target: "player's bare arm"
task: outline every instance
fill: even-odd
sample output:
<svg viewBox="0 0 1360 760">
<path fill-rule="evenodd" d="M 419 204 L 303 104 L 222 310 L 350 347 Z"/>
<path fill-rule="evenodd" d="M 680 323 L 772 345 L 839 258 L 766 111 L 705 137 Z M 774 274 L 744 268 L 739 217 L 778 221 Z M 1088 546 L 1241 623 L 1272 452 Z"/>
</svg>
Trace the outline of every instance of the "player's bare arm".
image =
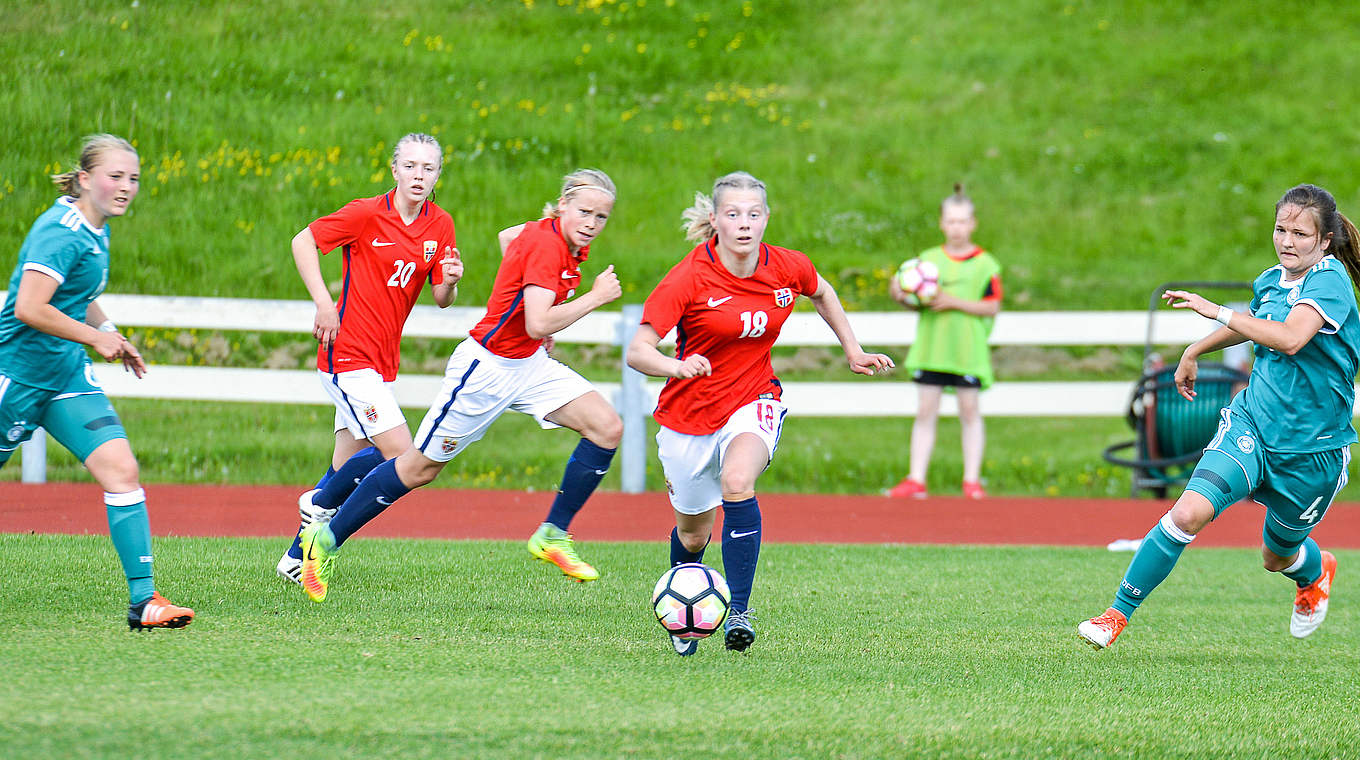
<svg viewBox="0 0 1360 760">
<path fill-rule="evenodd" d="M 638 371 L 649 376 L 688 379 L 712 374 L 712 366 L 708 359 L 700 354 L 692 354 L 683 360 L 664 355 L 658 347 L 661 337 L 650 324 L 644 324 L 639 327 L 627 350 L 626 359 L 629 366 Z"/>
<path fill-rule="evenodd" d="M 974 316 L 985 317 L 995 317 L 1000 311 L 1000 300 L 996 299 L 972 301 L 958 297 L 942 291 L 929 301 L 928 308 L 934 311 L 957 310 Z"/>
<path fill-rule="evenodd" d="M 501 230 L 497 235 L 499 247 L 502 256 L 504 256 L 510 244 L 520 235 L 526 225 L 522 223 Z"/>
<path fill-rule="evenodd" d="M 889 369 L 895 366 L 891 358 L 883 354 L 872 354 L 864 351 L 855 336 L 839 299 L 831 285 L 818 274 L 818 286 L 816 291 L 809 296 L 819 314 L 833 331 L 841 345 L 851 369 L 856 373 L 871 375 L 882 369 Z"/>
<path fill-rule="evenodd" d="M 442 283 L 432 287 L 432 295 L 437 305 L 441 308 L 446 308 L 456 300 L 457 294 L 457 285 L 464 273 L 464 268 L 459 251 L 456 247 L 446 246 L 443 256 L 440 262 Z"/>
<path fill-rule="evenodd" d="M 292 239 L 291 248 L 296 267 L 316 308 L 313 335 L 323 346 L 330 346 L 338 333 L 340 321 L 338 312 L 321 273 L 319 255 L 315 239 L 310 227 L 305 227 Z"/>
<path fill-rule="evenodd" d="M 595 280 L 590 291 L 572 300 L 553 305 L 555 294 L 549 289 L 532 285 L 525 287 L 524 294 L 525 328 L 529 336 L 535 339 L 543 339 L 563 329 L 594 310 L 621 297 L 621 286 L 611 264 Z"/>
<path fill-rule="evenodd" d="M 1313 338 L 1325 323 L 1320 313 L 1308 304 L 1301 304 L 1292 309 L 1284 322 L 1259 319 L 1244 312 L 1232 312 L 1223 316 L 1227 319 L 1226 328 L 1239 335 L 1241 339 L 1237 341 L 1248 340 L 1292 356 Z M 1227 309 L 1193 292 L 1178 290 L 1167 290 L 1162 296 L 1172 308 L 1192 310 L 1206 318 L 1219 319 L 1220 309 Z M 1201 350 L 1200 354 L 1207 353 L 1226 346 Z"/>
</svg>

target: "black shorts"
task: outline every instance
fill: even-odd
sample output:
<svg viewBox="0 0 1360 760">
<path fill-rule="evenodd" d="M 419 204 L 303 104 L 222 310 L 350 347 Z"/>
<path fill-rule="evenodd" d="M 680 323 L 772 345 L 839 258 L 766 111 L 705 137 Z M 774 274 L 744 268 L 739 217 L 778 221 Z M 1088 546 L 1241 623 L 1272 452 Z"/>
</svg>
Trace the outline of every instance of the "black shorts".
<svg viewBox="0 0 1360 760">
<path fill-rule="evenodd" d="M 912 377 L 913 381 L 920 384 L 938 386 L 947 386 L 980 389 L 982 384 L 978 377 L 969 375 L 960 375 L 952 373 L 927 370 L 915 370 Z"/>
</svg>

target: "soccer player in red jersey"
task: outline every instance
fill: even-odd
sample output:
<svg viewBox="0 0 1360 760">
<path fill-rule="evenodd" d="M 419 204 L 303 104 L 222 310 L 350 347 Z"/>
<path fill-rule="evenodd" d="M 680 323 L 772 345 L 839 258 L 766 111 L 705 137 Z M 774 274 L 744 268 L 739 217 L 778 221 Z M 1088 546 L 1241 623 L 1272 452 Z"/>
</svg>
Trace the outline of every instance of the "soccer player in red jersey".
<svg viewBox="0 0 1360 760">
<path fill-rule="evenodd" d="M 567 464 L 561 484 L 546 519 L 529 540 L 529 551 L 578 581 L 593 581 L 600 574 L 578 557 L 566 528 L 607 471 L 623 433 L 619 415 L 586 379 L 546 354 L 544 340 L 592 311 L 622 296 L 612 265 L 605 268 L 585 294 L 575 297 L 581 282 L 580 264 L 587 259 L 590 244 L 604 230 L 617 193 L 607 174 L 586 168 L 566 175 L 558 200 L 545 208 L 544 219 L 526 223 L 507 248 L 496 277 L 484 317 L 450 356 L 442 387 L 417 432 L 414 444 L 394 460 L 384 462 L 365 477 L 328 524 L 316 523 L 303 532 L 302 586 L 310 598 L 319 602 L 326 598 L 333 559 L 342 543 L 360 527 L 411 490 L 431 482 L 452 459 L 481 437 L 490 425 L 507 409 L 535 416 L 543 428 L 567 427 L 583 435 Z"/>
<path fill-rule="evenodd" d="M 364 475 L 385 460 L 397 456 L 410 446 L 412 437 L 391 388 L 400 364 L 400 341 L 404 325 L 426 281 L 431 282 L 434 301 L 445 308 L 456 299 L 456 285 L 463 272 L 450 215 L 430 200 L 443 165 L 439 143 L 429 135 L 411 132 L 396 142 L 391 164 L 395 189 L 375 197 L 355 200 L 304 227 L 291 242 L 295 264 L 316 306 L 313 334 L 319 342 L 317 365 L 322 386 L 335 405 L 335 445 L 330 468 L 315 488 L 299 497 L 300 526 L 297 534 L 314 521 L 327 521 Z M 342 289 L 338 302 L 332 299 L 321 273 L 318 252 L 327 252 L 343 248 Z M 299 583 L 302 557 L 297 537 L 275 568 L 280 576 Z"/>
<path fill-rule="evenodd" d="M 764 183 L 743 171 L 718 178 L 711 198 L 697 192 L 695 205 L 684 213 L 688 238 L 700 244 L 670 270 L 645 301 L 642 323 L 627 351 L 627 364 L 644 374 L 668 378 L 653 416 L 659 424 L 658 449 L 677 523 L 670 540 L 672 565 L 702 561 L 720 504 L 723 508 L 722 557 L 731 593 L 731 610 L 725 624 L 725 647 L 743 651 L 755 640 L 749 603 L 760 545 L 761 521 L 754 483 L 772 460 L 787 409 L 781 402 L 781 386 L 771 367 L 770 351 L 798 296 L 806 294 L 837 337 L 853 372 L 867 375 L 894 365 L 889 356 L 865 353 L 855 337 L 839 299 L 805 254 L 762 242 L 769 215 Z M 674 327 L 677 331 L 676 356 L 662 355 L 657 343 Z M 679 655 L 693 655 L 698 641 L 671 638 Z"/>
</svg>

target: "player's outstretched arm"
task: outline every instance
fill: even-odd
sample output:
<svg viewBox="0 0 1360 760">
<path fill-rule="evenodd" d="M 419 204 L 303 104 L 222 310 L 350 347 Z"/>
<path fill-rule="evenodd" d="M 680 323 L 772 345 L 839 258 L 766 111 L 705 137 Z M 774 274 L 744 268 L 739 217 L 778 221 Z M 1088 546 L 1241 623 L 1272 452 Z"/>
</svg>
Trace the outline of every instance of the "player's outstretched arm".
<svg viewBox="0 0 1360 760">
<path fill-rule="evenodd" d="M 883 354 L 870 354 L 863 350 L 854 334 L 839 298 L 832 287 L 825 279 L 818 275 L 818 288 L 810 297 L 818 313 L 833 331 L 841 345 L 851 369 L 858 374 L 871 375 L 882 369 L 889 369 L 895 366 L 891 358 Z"/>
<path fill-rule="evenodd" d="M 627 349 L 626 360 L 628 365 L 637 371 L 650 376 L 685 379 L 712 374 L 712 368 L 708 359 L 700 354 L 693 354 L 682 360 L 666 356 L 659 350 L 658 345 L 661 337 L 650 324 L 644 323 L 639 328 Z"/>
</svg>

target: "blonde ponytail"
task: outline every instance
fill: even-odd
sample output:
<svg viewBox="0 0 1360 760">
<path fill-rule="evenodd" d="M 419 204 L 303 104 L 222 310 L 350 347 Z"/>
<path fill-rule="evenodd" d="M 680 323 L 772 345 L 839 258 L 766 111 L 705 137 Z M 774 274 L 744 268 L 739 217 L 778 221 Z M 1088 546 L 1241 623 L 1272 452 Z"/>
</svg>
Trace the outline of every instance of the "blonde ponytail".
<svg viewBox="0 0 1360 760">
<path fill-rule="evenodd" d="M 122 150 L 137 155 L 135 148 L 126 140 L 111 134 L 105 133 L 87 136 L 84 140 L 81 151 L 73 169 L 67 172 L 50 175 L 52 181 L 64 195 L 79 198 L 81 191 L 78 179 L 79 171 L 90 172 L 100 164 L 105 154 L 113 150 Z"/>
</svg>

